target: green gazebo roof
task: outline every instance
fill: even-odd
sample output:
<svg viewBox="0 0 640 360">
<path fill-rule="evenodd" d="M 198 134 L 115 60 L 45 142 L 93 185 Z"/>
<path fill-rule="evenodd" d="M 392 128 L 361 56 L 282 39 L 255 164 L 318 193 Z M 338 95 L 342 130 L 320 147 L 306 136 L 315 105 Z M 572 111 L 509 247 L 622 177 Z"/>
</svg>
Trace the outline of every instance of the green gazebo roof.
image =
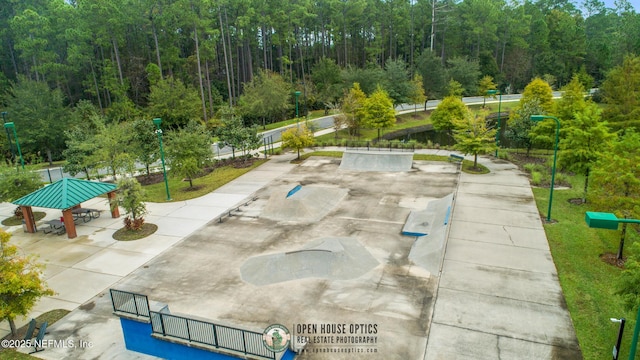
<svg viewBox="0 0 640 360">
<path fill-rule="evenodd" d="M 114 184 L 82 180 L 71 178 L 64 178 L 12 202 L 16 205 L 39 207 L 64 210 L 72 207 L 103 194 L 113 191 L 118 187 Z"/>
</svg>

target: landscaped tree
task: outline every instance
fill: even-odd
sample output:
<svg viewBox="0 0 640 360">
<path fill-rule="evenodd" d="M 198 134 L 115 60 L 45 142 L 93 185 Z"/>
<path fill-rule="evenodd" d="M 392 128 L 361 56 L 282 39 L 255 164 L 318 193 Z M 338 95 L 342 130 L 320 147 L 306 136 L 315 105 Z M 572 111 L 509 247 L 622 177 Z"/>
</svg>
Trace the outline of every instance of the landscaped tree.
<svg viewBox="0 0 640 360">
<path fill-rule="evenodd" d="M 157 143 L 156 127 L 151 120 L 145 119 L 137 119 L 131 125 L 132 135 L 130 152 L 134 155 L 137 162 L 144 165 L 147 175 L 150 175 L 150 165 L 159 160 L 160 156 L 159 147 Z"/>
<path fill-rule="evenodd" d="M 380 133 L 381 129 L 385 129 L 394 125 L 396 121 L 395 114 L 391 98 L 388 95 L 381 87 L 378 87 L 376 91 L 371 94 L 366 100 L 363 107 L 364 119 L 364 123 L 371 128 L 377 129 L 378 135 L 378 142 L 380 139 Z"/>
<path fill-rule="evenodd" d="M 125 172 L 133 173 L 134 169 L 134 156 L 129 152 L 132 135 L 131 127 L 130 123 L 112 123 L 99 130 L 98 136 L 92 137 L 95 144 L 95 151 L 92 157 L 91 163 L 102 164 L 110 169 L 114 180 L 117 178 L 117 174 Z"/>
<path fill-rule="evenodd" d="M 464 120 L 467 115 L 468 110 L 466 106 L 458 96 L 448 96 L 441 101 L 431 115 L 431 119 L 434 129 L 442 131 L 445 130 L 450 131 L 457 127 L 457 122 Z"/>
<path fill-rule="evenodd" d="M 111 206 L 114 207 L 120 206 L 124 209 L 127 215 L 123 221 L 126 229 L 136 231 L 141 229 L 144 224 L 144 216 L 147 212 L 146 205 L 144 201 L 145 192 L 140 183 L 134 178 L 123 178 L 118 181 L 118 186 L 116 194 L 116 201 L 112 202 Z"/>
<path fill-rule="evenodd" d="M 589 200 L 598 211 L 613 212 L 620 218 L 638 218 L 640 214 L 640 166 L 640 135 L 629 128 L 617 141 L 613 141 L 611 147 L 599 157 L 592 169 L 592 186 L 589 195 Z M 623 250 L 627 226 L 627 223 L 623 223 L 617 259 L 623 259 Z"/>
<path fill-rule="evenodd" d="M 481 78 L 478 84 L 478 95 L 483 96 L 483 108 L 485 107 L 486 99 L 489 95 L 490 96 L 487 92 L 490 90 L 495 90 L 497 89 L 497 85 L 493 82 L 493 77 L 489 76 L 490 75 L 486 75 L 482 78 Z M 495 95 L 491 95 L 491 96 L 495 98 Z"/>
<path fill-rule="evenodd" d="M 300 150 L 307 147 L 312 146 L 315 140 L 312 132 L 304 125 L 297 127 L 292 127 L 282 133 L 282 146 L 285 148 L 292 148 L 297 150 L 298 159 L 300 159 Z"/>
<path fill-rule="evenodd" d="M 608 105 L 603 114 L 604 117 L 614 129 L 621 129 L 629 127 L 640 127 L 640 56 L 627 55 L 622 65 L 616 67 L 609 72 L 601 87 L 604 95 L 605 101 Z"/>
<path fill-rule="evenodd" d="M 244 118 L 260 119 L 264 129 L 267 122 L 277 121 L 283 119 L 291 107 L 290 101 L 292 93 L 291 83 L 285 82 L 281 75 L 265 70 L 259 72 L 252 80 L 244 84 L 244 93 L 240 97 L 239 101 L 240 113 Z"/>
<path fill-rule="evenodd" d="M 318 94 L 318 100 L 324 104 L 328 104 L 336 102 L 341 96 L 343 87 L 340 67 L 336 64 L 334 60 L 327 58 L 322 58 L 316 63 L 312 69 L 311 78 L 316 87 Z M 325 114 L 329 109 L 329 107 L 325 106 Z"/>
<path fill-rule="evenodd" d="M 392 101 L 394 107 L 401 104 L 410 103 L 413 88 L 405 62 L 401 60 L 387 60 L 385 67 L 386 83 L 385 90 Z"/>
<path fill-rule="evenodd" d="M 216 133 L 223 144 L 232 147 L 232 155 L 235 159 L 235 150 L 239 149 L 243 151 L 243 153 L 256 149 L 262 144 L 262 138 L 258 136 L 256 127 L 246 127 L 243 123 L 241 116 L 236 116 L 230 108 L 229 112 L 225 113 L 222 118 L 222 125 L 217 129 Z"/>
<path fill-rule="evenodd" d="M 531 135 L 531 130 L 535 124 L 530 120 L 531 115 L 543 114 L 544 112 L 537 99 L 531 99 L 531 100 L 519 106 L 511 112 L 505 132 L 505 137 L 513 143 L 516 148 L 525 147 L 527 152 L 526 155 L 528 157 L 533 144 L 533 141 Z"/>
<path fill-rule="evenodd" d="M 417 104 L 423 104 L 427 99 L 423 86 L 423 79 L 420 74 L 416 74 L 413 79 L 411 83 L 412 89 L 410 97 L 410 101 L 414 104 L 414 112 L 417 112 Z"/>
<path fill-rule="evenodd" d="M 477 89 L 478 81 L 481 75 L 478 61 L 474 60 L 468 60 L 463 57 L 453 57 L 447 61 L 447 73 L 450 80 L 454 80 L 461 84 L 461 88 L 463 89 L 463 93 L 467 95 L 473 95 L 477 93 Z"/>
<path fill-rule="evenodd" d="M 603 151 L 607 149 L 609 143 L 616 135 L 610 132 L 606 122 L 602 121 L 601 110 L 597 104 L 590 102 L 581 110 L 575 113 L 573 120 L 568 123 L 569 125 L 565 130 L 565 136 L 560 142 L 560 148 L 564 150 L 561 154 L 559 161 L 560 165 L 570 170 L 583 173 L 585 177 L 583 200 L 585 203 L 587 194 L 590 171 L 593 163 L 601 157 Z"/>
<path fill-rule="evenodd" d="M 585 99 L 585 89 L 577 75 L 574 75 L 570 83 L 562 88 L 563 92 L 561 99 L 555 102 L 555 114 L 562 120 L 564 124 L 568 125 L 569 122 L 573 120 L 575 114 L 582 112 L 587 105 Z"/>
<path fill-rule="evenodd" d="M 367 98 L 365 93 L 360 88 L 359 83 L 353 83 L 352 88 L 345 95 L 342 100 L 342 110 L 346 117 L 346 123 L 351 135 L 359 135 L 359 129 L 363 121 L 364 115 L 363 108 Z"/>
<path fill-rule="evenodd" d="M 185 126 L 190 120 L 199 120 L 203 118 L 202 103 L 197 89 L 186 85 L 181 81 L 172 77 L 160 80 L 150 88 L 149 105 L 147 109 L 147 113 L 150 118 L 162 118 L 164 127 L 172 128 Z"/>
<path fill-rule="evenodd" d="M 519 107 L 526 103 L 535 98 L 539 103 L 542 109 L 547 113 L 553 111 L 553 91 L 550 85 L 545 81 L 540 78 L 534 78 L 525 88 L 519 103 Z"/>
<path fill-rule="evenodd" d="M 477 158 L 478 154 L 486 153 L 496 149 L 495 139 L 496 129 L 487 128 L 486 114 L 474 114 L 467 110 L 461 120 L 456 121 L 457 127 L 454 131 L 454 138 L 456 141 L 454 148 L 461 151 L 466 154 L 474 154 L 474 163 L 473 167 L 477 168 Z"/>
<path fill-rule="evenodd" d="M 11 235 L 0 228 L 0 318 L 8 320 L 10 326 L 11 334 L 15 336 L 16 332 L 15 317 L 27 315 L 39 299 L 44 296 L 51 296 L 55 294 L 54 290 L 49 289 L 43 279 L 43 272 L 44 266 L 36 262 L 34 257 L 30 256 L 23 256 L 18 253 L 18 248 L 14 245 L 9 243 Z"/>
<path fill-rule="evenodd" d="M 448 82 L 447 87 L 447 92 L 448 96 L 454 96 L 460 98 L 462 97 L 465 91 L 461 83 L 453 79 L 452 79 Z"/>
<path fill-rule="evenodd" d="M 212 156 L 211 143 L 210 136 L 205 127 L 198 122 L 192 121 L 184 128 L 172 131 L 168 134 L 167 138 L 166 155 L 170 168 L 170 174 L 173 176 L 186 178 L 189 182 L 190 188 L 193 188 L 193 178 L 199 174 L 210 160 Z"/>
<path fill-rule="evenodd" d="M 20 170 L 16 172 L 16 167 L 6 166 L 0 166 L 0 202 L 11 202 L 37 190 L 43 186 L 42 178 L 38 172 L 26 171 Z"/>
</svg>

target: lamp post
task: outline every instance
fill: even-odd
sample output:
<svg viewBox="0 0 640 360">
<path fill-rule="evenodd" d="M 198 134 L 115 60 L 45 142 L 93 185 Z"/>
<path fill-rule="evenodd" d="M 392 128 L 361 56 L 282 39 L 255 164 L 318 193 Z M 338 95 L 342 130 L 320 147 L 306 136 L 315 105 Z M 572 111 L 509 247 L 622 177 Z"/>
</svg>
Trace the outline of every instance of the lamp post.
<svg viewBox="0 0 640 360">
<path fill-rule="evenodd" d="M 12 142 L 10 137 L 10 133 L 8 128 L 5 128 L 7 134 L 7 138 L 9 143 L 10 150 L 12 155 L 12 158 L 15 158 L 15 153 Z M 8 113 L 5 111 L 4 111 L 0 114 L 2 115 L 3 123 L 4 124 L 6 124 L 6 117 Z"/>
<path fill-rule="evenodd" d="M 6 122 L 8 123 L 4 123 L 4 127 L 8 130 L 10 128 L 12 129 L 16 143 L 16 146 L 20 157 L 21 165 L 23 170 L 25 169 L 23 157 L 21 151 L 20 145 L 18 139 L 17 134 L 14 123 L 12 122 Z"/>
<path fill-rule="evenodd" d="M 636 219 L 625 219 L 627 218 L 619 219 L 614 213 L 596 212 L 585 212 L 585 221 L 590 228 L 596 228 L 612 230 L 618 230 L 618 223 L 640 223 L 640 220 Z M 634 360 L 637 348 L 637 344 L 640 333 L 640 306 L 638 309 L 634 331 L 630 348 L 629 360 Z"/>
<path fill-rule="evenodd" d="M 493 95 L 498 94 L 499 96 L 499 100 L 498 115 L 497 122 L 496 141 L 496 148 L 495 155 L 496 159 L 498 157 L 499 139 L 500 134 L 501 118 L 501 91 L 497 90 L 487 90 L 487 94 L 489 95 Z"/>
<path fill-rule="evenodd" d="M 162 136 L 163 132 L 160 127 L 161 122 L 162 122 L 161 118 L 155 118 L 154 117 L 153 122 L 156 126 L 155 134 L 156 133 L 157 134 L 160 148 L 161 160 L 163 171 L 165 185 L 167 197 L 167 201 L 171 200 L 169 189 L 165 163 L 163 147 Z"/>
<path fill-rule="evenodd" d="M 553 116 L 541 115 L 531 115 L 530 119 L 535 122 L 539 122 L 547 119 L 551 119 L 555 120 L 556 124 L 556 129 L 554 149 L 554 155 L 552 171 L 552 175 L 550 187 L 550 194 L 548 210 L 546 221 L 549 222 L 551 221 L 551 213 L 553 197 L 554 184 L 555 180 L 556 167 L 558 144 L 559 140 L 560 122 L 558 118 Z"/>
<path fill-rule="evenodd" d="M 298 99 L 301 94 L 301 92 L 299 91 L 295 91 L 294 96 L 295 94 L 296 112 L 296 122 L 298 127 L 299 127 L 298 110 Z"/>
</svg>

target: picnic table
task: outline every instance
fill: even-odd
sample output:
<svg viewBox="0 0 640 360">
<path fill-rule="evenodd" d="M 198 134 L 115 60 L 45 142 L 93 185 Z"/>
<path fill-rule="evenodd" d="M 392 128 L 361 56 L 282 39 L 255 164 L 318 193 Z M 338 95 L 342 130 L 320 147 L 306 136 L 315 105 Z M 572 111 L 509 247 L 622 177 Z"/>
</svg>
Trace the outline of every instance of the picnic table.
<svg viewBox="0 0 640 360">
<path fill-rule="evenodd" d="M 74 218 L 74 220 L 78 220 L 80 219 L 84 222 L 88 222 L 99 217 L 100 217 L 100 211 L 95 209 L 81 208 L 75 208 L 77 209 L 72 209 L 71 212 Z"/>
<path fill-rule="evenodd" d="M 66 229 L 63 221 L 56 219 L 52 220 L 49 220 L 44 223 L 49 225 L 49 227 L 44 229 L 43 230 L 44 233 L 49 233 L 54 232 L 59 235 L 60 235 L 66 232 Z"/>
</svg>

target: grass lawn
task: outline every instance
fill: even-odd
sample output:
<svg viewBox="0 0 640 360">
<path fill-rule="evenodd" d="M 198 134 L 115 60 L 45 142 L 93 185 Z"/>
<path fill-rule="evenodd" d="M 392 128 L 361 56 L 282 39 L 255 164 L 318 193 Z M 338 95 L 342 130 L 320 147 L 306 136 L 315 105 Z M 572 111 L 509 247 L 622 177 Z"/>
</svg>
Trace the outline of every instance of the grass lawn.
<svg viewBox="0 0 640 360">
<path fill-rule="evenodd" d="M 69 313 L 69 310 L 57 309 L 42 314 L 36 318 L 36 320 L 39 327 L 44 321 L 48 321 L 48 326 L 50 326 L 63 317 Z M 21 360 L 40 359 L 37 357 L 35 357 L 28 354 L 24 354 L 14 350 L 15 349 L 10 349 L 0 348 L 0 360 Z M 23 327 L 17 329 L 17 335 L 13 338 L 10 334 L 3 339 L 23 339 L 26 333 L 28 325 L 24 325 Z M 37 331 L 33 334 L 37 336 Z"/>
<path fill-rule="evenodd" d="M 171 201 L 183 201 L 199 197 L 207 194 L 236 178 L 259 166 L 264 163 L 267 159 L 257 159 L 251 166 L 244 168 L 236 168 L 232 166 L 226 166 L 216 169 L 212 172 L 202 177 L 193 179 L 193 188 L 189 188 L 189 182 L 181 179 L 169 176 L 169 190 L 171 197 Z M 151 202 L 166 202 L 167 197 L 164 182 L 154 184 L 145 186 L 144 187 L 146 194 L 145 200 Z"/>
<path fill-rule="evenodd" d="M 570 199 L 581 197 L 584 179 L 580 176 L 574 176 L 569 178 L 573 186 L 570 190 L 555 190 L 552 208 L 552 220 L 558 221 L 544 226 L 551 251 L 559 276 L 559 278 L 583 354 L 584 359 L 604 359 L 612 357 L 612 348 L 617 338 L 618 324 L 613 323 L 608 319 L 625 317 L 627 322 L 619 359 L 626 359 L 628 355 L 636 314 L 625 310 L 619 297 L 615 293 L 616 282 L 622 270 L 601 260 L 600 255 L 607 253 L 617 253 L 620 231 L 603 230 L 588 228 L 584 220 L 585 212 L 594 210 L 587 204 L 577 205 L 569 203 Z M 533 191 L 540 214 L 546 219 L 550 189 L 534 188 Z M 630 247 L 633 230 L 627 232 L 626 250 Z"/>
</svg>

